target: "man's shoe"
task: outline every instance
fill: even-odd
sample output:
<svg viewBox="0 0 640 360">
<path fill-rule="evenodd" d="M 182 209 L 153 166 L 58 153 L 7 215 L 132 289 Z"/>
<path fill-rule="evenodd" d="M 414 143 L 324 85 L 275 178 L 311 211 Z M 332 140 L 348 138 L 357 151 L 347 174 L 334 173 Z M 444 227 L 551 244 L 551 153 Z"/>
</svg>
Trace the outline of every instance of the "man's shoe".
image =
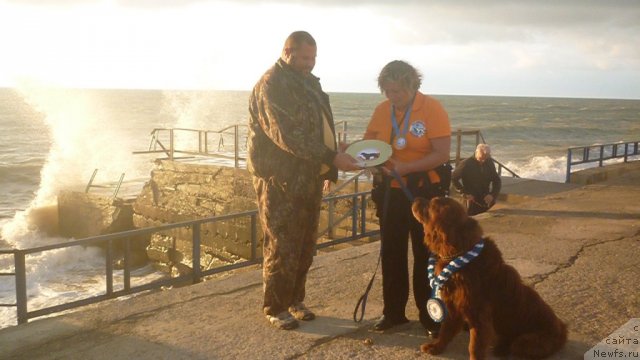
<svg viewBox="0 0 640 360">
<path fill-rule="evenodd" d="M 439 334 L 440 327 L 440 323 L 435 322 L 427 313 L 426 311 L 421 311 L 419 314 L 419 318 L 421 323 L 425 329 L 426 331 L 427 336 L 431 337 L 432 338 L 437 338 Z"/>
<path fill-rule="evenodd" d="M 267 319 L 270 323 L 272 325 L 278 329 L 285 330 L 289 330 L 297 328 L 299 325 L 298 321 L 287 311 L 284 311 L 274 316 L 272 315 L 266 315 Z"/>
<path fill-rule="evenodd" d="M 402 324 L 408 323 L 410 321 L 405 317 L 400 319 L 396 319 L 392 320 L 393 319 L 388 318 L 383 315 L 379 319 L 374 325 L 373 328 L 376 331 L 383 331 Z"/>
<path fill-rule="evenodd" d="M 289 307 L 289 313 L 298 320 L 308 321 L 313 320 L 315 319 L 316 315 L 301 302 L 299 302 Z"/>
</svg>

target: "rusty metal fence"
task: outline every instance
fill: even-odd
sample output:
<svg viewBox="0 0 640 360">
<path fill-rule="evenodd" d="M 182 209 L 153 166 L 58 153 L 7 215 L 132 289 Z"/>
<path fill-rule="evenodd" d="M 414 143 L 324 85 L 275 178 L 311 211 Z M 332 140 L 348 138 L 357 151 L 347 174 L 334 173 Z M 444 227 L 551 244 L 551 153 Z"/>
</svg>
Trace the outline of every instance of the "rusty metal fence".
<svg viewBox="0 0 640 360">
<path fill-rule="evenodd" d="M 15 303 L 2 303 L 1 307 L 16 307 L 17 323 L 22 324 L 31 319 L 64 311 L 110 299 L 168 286 L 190 284 L 201 282 L 204 277 L 218 273 L 261 263 L 262 259 L 257 250 L 261 239 L 258 233 L 257 210 L 170 224 L 92 237 L 26 249 L 16 249 L 0 250 L 0 256 L 13 256 L 14 270 L 10 272 L 0 273 L 0 276 L 15 276 Z M 68 248 L 100 245 L 106 249 L 104 253 L 106 287 L 103 293 L 90 295 L 85 298 L 52 306 L 31 310 L 29 304 L 27 263 L 29 255 Z M 172 278 L 165 278 L 136 286 L 132 285 L 131 276 L 132 267 L 130 247 L 132 241 L 140 241 L 141 236 L 176 228 L 190 228 L 192 235 L 192 272 Z M 249 218 L 251 226 L 251 258 L 226 265 L 204 270 L 200 264 L 202 239 L 201 234 L 201 226 L 206 223 L 225 221 L 239 218 Z M 367 229 L 367 211 L 370 192 L 363 192 L 330 196 L 323 199 L 328 209 L 333 209 L 336 201 L 346 201 L 350 203 L 350 210 L 347 215 L 339 218 L 330 215 L 327 229 L 321 230 L 319 234 L 330 234 L 333 228 L 343 225 L 347 220 L 348 235 L 319 242 L 317 248 L 319 249 L 364 238 L 376 237 L 379 233 L 379 228 Z M 118 241 L 124 241 L 125 247 L 123 269 L 123 283 L 116 287 L 114 283 L 114 243 Z"/>
</svg>

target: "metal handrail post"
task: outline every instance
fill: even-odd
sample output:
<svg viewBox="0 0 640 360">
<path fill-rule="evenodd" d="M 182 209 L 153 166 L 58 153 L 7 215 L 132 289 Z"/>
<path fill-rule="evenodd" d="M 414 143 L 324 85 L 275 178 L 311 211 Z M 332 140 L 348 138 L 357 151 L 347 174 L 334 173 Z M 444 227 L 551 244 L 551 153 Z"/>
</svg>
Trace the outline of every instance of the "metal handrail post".
<svg viewBox="0 0 640 360">
<path fill-rule="evenodd" d="M 361 212 L 361 217 L 360 222 L 361 220 L 360 229 L 361 227 L 360 233 L 362 234 L 366 233 L 366 208 L 367 204 L 366 199 L 366 195 L 364 194 L 360 196 L 360 198 L 362 211 Z"/>
<path fill-rule="evenodd" d="M 588 146 L 583 148 L 584 155 L 583 156 L 583 161 L 586 160 L 590 160 L 590 147 Z"/>
<path fill-rule="evenodd" d="M 158 129 L 153 129 L 151 133 L 151 138 L 150 143 L 148 149 L 149 151 L 154 150 L 155 150 L 156 138 L 156 134 Z"/>
<path fill-rule="evenodd" d="M 172 127 L 170 130 L 169 128 L 170 136 L 170 146 L 169 159 L 172 160 L 174 159 L 174 150 L 175 152 L 174 145 L 174 130 Z"/>
<path fill-rule="evenodd" d="M 328 236 L 331 240 L 335 238 L 335 232 L 334 225 L 335 219 L 334 215 L 335 211 L 335 200 L 331 199 L 333 200 L 330 200 L 328 206 L 329 206 L 328 213 Z"/>
<path fill-rule="evenodd" d="M 625 143 L 624 146 L 625 144 L 624 155 L 624 162 L 626 163 L 628 159 L 628 148 L 629 143 Z"/>
<path fill-rule="evenodd" d="M 28 319 L 27 302 L 26 268 L 25 254 L 22 250 L 16 250 L 14 253 L 15 279 L 17 315 L 17 320 L 18 324 L 22 324 L 27 323 Z"/>
<path fill-rule="evenodd" d="M 219 132 L 219 136 L 218 145 L 217 151 L 220 152 L 223 148 L 224 150 L 224 136 L 222 132 Z"/>
<path fill-rule="evenodd" d="M 239 168 L 239 132 L 238 125 L 235 125 L 234 128 L 234 166 L 235 168 Z"/>
<path fill-rule="evenodd" d="M 251 259 L 252 261 L 257 259 L 257 217 L 255 213 L 250 216 L 251 220 Z"/>
<path fill-rule="evenodd" d="M 566 176 L 565 183 L 569 183 L 570 182 L 571 172 L 572 157 L 572 153 L 571 149 L 568 149 L 567 152 L 567 163 Z"/>
<path fill-rule="evenodd" d="M 193 246 L 192 256 L 193 284 L 197 283 L 201 281 L 200 257 L 201 253 L 201 227 L 199 223 L 197 223 L 192 225 L 192 248 Z"/>
<path fill-rule="evenodd" d="M 599 162 L 599 167 L 602 167 L 603 165 L 604 146 L 602 145 L 600 145 Z"/>
<path fill-rule="evenodd" d="M 357 231 L 358 227 L 358 211 L 359 205 L 357 196 L 353 196 L 352 199 L 352 205 L 353 203 L 352 212 L 352 233 L 351 237 L 355 239 L 358 233 Z"/>
<path fill-rule="evenodd" d="M 85 189 L 85 193 L 88 193 L 90 188 L 91 187 L 98 170 L 99 169 L 95 169 Z"/>
<path fill-rule="evenodd" d="M 124 262 L 124 272 L 123 276 L 124 288 L 125 291 L 130 291 L 131 285 L 131 238 L 127 237 L 125 240 L 125 250 L 123 262 Z"/>
<path fill-rule="evenodd" d="M 342 130 L 343 140 L 342 140 L 345 144 L 347 141 L 347 123 L 346 121 L 342 123 Z"/>
<path fill-rule="evenodd" d="M 116 198 L 119 191 L 121 187 L 121 185 L 125 176 L 125 173 L 122 173 L 117 184 L 113 194 L 113 199 L 115 199 Z"/>
<path fill-rule="evenodd" d="M 109 239 L 107 242 L 107 246 L 105 259 L 106 277 L 106 294 L 110 296 L 113 294 L 113 255 L 112 257 L 113 251 L 113 240 Z"/>
</svg>

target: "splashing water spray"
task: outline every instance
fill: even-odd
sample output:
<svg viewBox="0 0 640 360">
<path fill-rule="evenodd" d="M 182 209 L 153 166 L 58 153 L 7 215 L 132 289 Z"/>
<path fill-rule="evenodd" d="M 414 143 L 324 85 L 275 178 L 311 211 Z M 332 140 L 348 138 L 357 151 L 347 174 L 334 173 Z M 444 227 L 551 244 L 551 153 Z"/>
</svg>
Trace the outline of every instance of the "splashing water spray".
<svg viewBox="0 0 640 360">
<path fill-rule="evenodd" d="M 17 89 L 28 104 L 44 115 L 44 121 L 50 132 L 50 149 L 41 171 L 40 185 L 27 209 L 21 212 L 17 212 L 14 218 L 2 227 L 2 237 L 14 247 L 21 248 L 36 246 L 48 241 L 47 238 L 58 235 L 57 196 L 59 191 L 64 189 L 83 191 L 94 169 L 99 167 L 101 177 L 105 179 L 117 179 L 124 170 L 131 165 L 131 148 L 117 130 L 111 127 L 108 119 L 103 118 L 97 109 L 98 105 L 90 93 L 77 90 L 38 87 L 31 84 L 24 84 Z"/>
</svg>

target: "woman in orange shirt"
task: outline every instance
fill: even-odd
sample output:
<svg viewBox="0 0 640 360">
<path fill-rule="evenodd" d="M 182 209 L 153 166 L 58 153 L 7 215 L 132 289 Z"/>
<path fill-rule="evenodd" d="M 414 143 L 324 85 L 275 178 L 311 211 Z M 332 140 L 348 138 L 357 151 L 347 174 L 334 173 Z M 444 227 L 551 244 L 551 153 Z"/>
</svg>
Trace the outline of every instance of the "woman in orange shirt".
<svg viewBox="0 0 640 360">
<path fill-rule="evenodd" d="M 415 68 L 406 62 L 397 60 L 389 63 L 382 70 L 378 78 L 378 86 L 387 99 L 377 106 L 366 129 L 364 139 L 382 140 L 392 145 L 393 151 L 391 158 L 381 169 L 388 182 L 393 171 L 399 176 L 412 195 L 428 198 L 447 195 L 448 183 L 442 186 L 438 172 L 434 170 L 446 164 L 447 171 L 451 171 L 448 166 L 451 138 L 451 130 L 447 112 L 437 100 L 420 92 L 421 76 Z M 423 242 L 424 235 L 422 226 L 411 214 L 411 200 L 406 196 L 397 180 L 390 179 L 388 209 L 384 212 L 384 182 L 375 182 L 372 196 L 377 208 L 377 215 L 381 217 L 383 293 L 384 306 L 383 315 L 374 325 L 374 329 L 381 331 L 409 321 L 404 315 L 409 293 L 408 256 L 408 239 L 410 234 L 414 258 L 413 273 L 413 293 L 421 322 L 430 336 L 437 336 L 439 325 L 430 318 L 426 310 L 426 304 L 431 292 L 427 276 L 427 271 L 429 252 Z"/>
</svg>

